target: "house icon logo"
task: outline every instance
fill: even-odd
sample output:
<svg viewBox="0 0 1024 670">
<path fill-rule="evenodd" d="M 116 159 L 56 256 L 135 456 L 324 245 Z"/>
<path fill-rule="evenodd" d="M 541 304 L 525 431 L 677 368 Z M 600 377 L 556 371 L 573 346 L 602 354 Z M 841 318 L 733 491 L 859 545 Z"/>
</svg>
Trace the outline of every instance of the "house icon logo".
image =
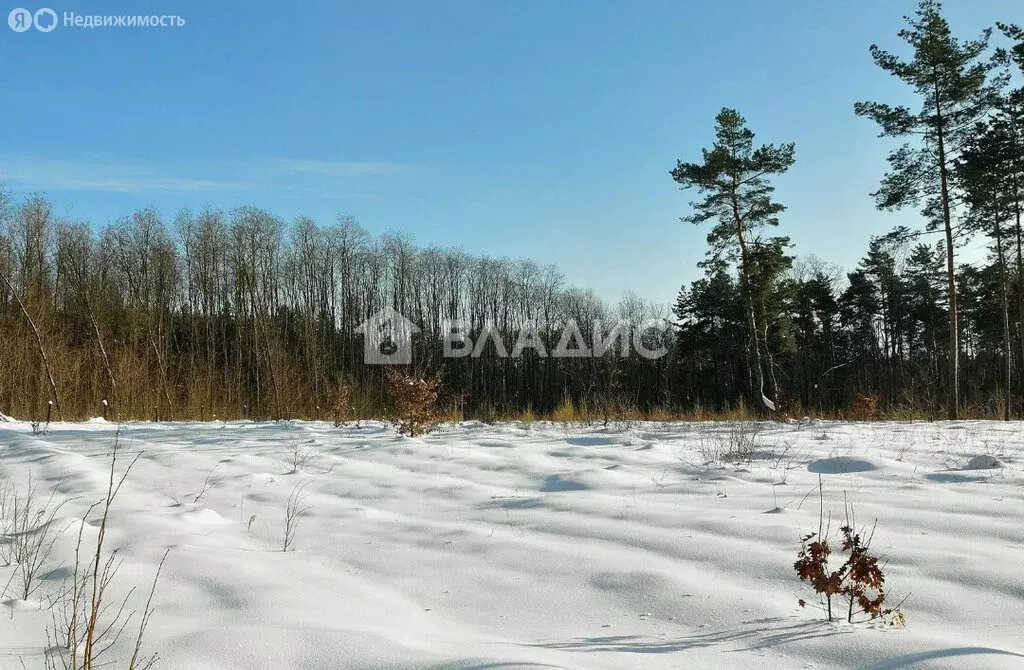
<svg viewBox="0 0 1024 670">
<path fill-rule="evenodd" d="M 355 332 L 364 335 L 364 363 L 374 365 L 407 365 L 412 363 L 412 336 L 422 331 L 416 324 L 392 308 L 384 308 L 356 327 Z"/>
</svg>

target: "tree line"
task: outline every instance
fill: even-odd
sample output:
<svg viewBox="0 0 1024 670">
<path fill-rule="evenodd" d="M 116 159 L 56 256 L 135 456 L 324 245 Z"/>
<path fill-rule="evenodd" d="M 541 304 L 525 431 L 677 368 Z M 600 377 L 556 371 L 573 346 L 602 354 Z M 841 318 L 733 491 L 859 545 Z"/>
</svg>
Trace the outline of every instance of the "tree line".
<svg viewBox="0 0 1024 670">
<path fill-rule="evenodd" d="M 142 209 L 98 231 L 88 223 L 59 220 L 45 197 L 36 194 L 19 203 L 0 190 L 0 338 L 0 407 L 7 414 L 40 417 L 49 409 L 70 416 L 97 416 L 105 400 L 124 417 L 195 418 L 325 416 L 332 397 L 344 386 L 356 413 L 376 416 L 387 410 L 382 368 L 364 364 L 363 337 L 356 329 L 384 308 L 395 309 L 423 329 L 413 340 L 414 360 L 421 369 L 441 373 L 447 406 L 469 415 L 552 410 L 560 403 L 615 398 L 624 405 L 652 407 L 667 402 L 667 362 L 635 356 L 618 348 L 601 358 L 554 359 L 528 347 L 520 357 L 502 356 L 491 341 L 477 357 L 444 358 L 445 323 L 459 320 L 472 340 L 491 328 L 510 350 L 523 328 L 533 328 L 549 351 L 557 345 L 563 324 L 571 318 L 588 337 L 592 321 L 636 323 L 661 316 L 659 308 L 631 294 L 613 306 L 590 291 L 569 286 L 557 268 L 529 261 L 476 257 L 456 248 L 420 248 L 400 232 L 374 237 L 347 215 L 324 227 L 305 217 L 288 224 L 268 211 L 245 206 L 229 211 L 181 211 L 169 224 L 153 209 Z"/>
<path fill-rule="evenodd" d="M 879 102 L 856 102 L 853 113 L 876 122 L 881 136 L 899 141 L 887 156 L 889 168 L 873 196 L 880 210 L 918 208 L 925 222 L 923 231 L 901 227 L 872 240 L 858 268 L 845 274 L 813 258 L 794 263 L 790 238 L 771 234 L 786 207 L 774 200 L 771 179 L 785 173 L 795 162 L 795 144 L 757 146 L 744 118 L 734 110 L 724 108 L 716 120 L 715 141 L 698 162 L 679 161 L 670 176 L 683 188 L 700 194 L 685 222 L 712 223 L 704 277 L 682 290 L 675 310 L 680 320 L 678 353 L 693 400 L 721 404 L 741 395 L 769 411 L 785 404 L 827 412 L 847 405 L 857 392 L 877 396 L 887 408 L 908 408 L 957 418 L 964 407 L 976 414 L 1009 416 L 1020 410 L 1012 402 L 1024 389 L 1024 259 L 1022 255 L 1021 212 L 1024 193 L 1024 29 L 997 22 L 1003 45 L 993 46 L 991 28 L 972 41 L 954 38 L 939 1 L 923 0 L 900 34 L 911 55 L 905 59 L 874 45 L 869 49 L 876 66 L 906 84 L 918 99 L 916 108 Z M 958 249 L 980 237 L 989 253 L 985 261 L 958 264 Z"/>
<path fill-rule="evenodd" d="M 871 240 L 860 264 L 849 273 L 818 259 L 794 257 L 791 238 L 777 234 L 786 208 L 774 196 L 773 182 L 796 162 L 794 143 L 758 145 L 742 114 L 726 107 L 716 116 L 714 141 L 695 162 L 678 161 L 670 176 L 684 189 L 698 193 L 685 222 L 710 226 L 703 277 L 682 288 L 672 313 L 630 294 L 614 305 L 567 283 L 558 269 L 524 260 L 478 257 L 456 248 L 420 247 L 400 232 L 373 237 L 350 216 L 324 226 L 306 217 L 290 222 L 255 207 L 180 212 L 169 222 L 153 209 L 139 210 L 104 227 L 60 219 L 42 194 L 16 201 L 0 187 L 0 411 L 11 415 L 83 417 L 113 410 L 120 418 L 327 418 L 334 398 L 345 397 L 353 414 L 381 416 L 390 406 L 381 366 L 364 365 L 361 324 L 386 307 L 407 316 L 423 330 L 413 340 L 413 358 L 422 373 L 440 376 L 443 405 L 464 417 L 496 417 L 568 407 L 602 414 L 748 411 L 768 414 L 843 413 L 858 393 L 877 397 L 886 411 L 928 416 L 1018 414 L 1013 399 L 1024 391 L 1024 258 L 1020 220 L 1024 185 L 1024 30 L 997 23 L 1001 46 L 992 44 L 993 30 L 967 42 L 954 38 L 937 1 L 923 0 L 899 36 L 910 48 L 907 60 L 872 45 L 874 63 L 907 84 L 919 99 L 916 109 L 877 102 L 856 103 L 854 113 L 876 122 L 883 137 L 899 139 L 874 198 L 880 210 L 918 207 L 926 224 L 921 231 L 901 227 Z M 534 330 L 548 352 L 556 346 L 566 322 L 576 322 L 588 340 L 592 322 L 638 324 L 661 316 L 672 319 L 671 333 L 647 333 L 668 355 L 651 358 L 615 348 L 602 357 L 555 358 L 530 347 L 510 358 L 488 345 L 481 356 L 444 357 L 450 320 L 463 322 L 471 339 L 492 331 L 511 344 L 524 329 Z M 989 254 L 977 263 L 958 262 L 958 251 L 971 240 L 982 240 Z"/>
</svg>

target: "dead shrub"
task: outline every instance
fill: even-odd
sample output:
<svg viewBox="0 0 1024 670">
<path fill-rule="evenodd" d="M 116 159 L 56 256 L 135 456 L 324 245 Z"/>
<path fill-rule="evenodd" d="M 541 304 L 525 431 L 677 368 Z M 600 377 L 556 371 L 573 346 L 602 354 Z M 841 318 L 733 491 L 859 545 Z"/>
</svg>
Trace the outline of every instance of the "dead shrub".
<svg viewBox="0 0 1024 670">
<path fill-rule="evenodd" d="M 717 463 L 748 463 L 754 458 L 762 426 L 755 421 L 735 421 L 727 424 L 723 427 L 715 425 L 700 428 L 700 442 L 698 450 L 704 464 Z"/>
<path fill-rule="evenodd" d="M 857 393 L 854 399 L 853 415 L 856 420 L 861 420 L 865 421 L 877 419 L 879 411 L 879 401 L 877 395 L 868 395 Z"/>
<path fill-rule="evenodd" d="M 165 550 L 156 570 L 147 599 L 141 611 L 129 609 L 129 602 L 135 590 L 131 588 L 122 597 L 116 597 L 110 592 L 122 563 L 116 548 L 108 552 L 105 545 L 112 506 L 129 474 L 142 455 L 138 453 L 118 477 L 117 472 L 120 432 L 116 432 L 111 456 L 105 496 L 87 509 L 79 526 L 71 573 L 56 599 L 51 612 L 52 622 L 46 633 L 51 649 L 45 660 L 47 670 L 95 670 L 115 662 L 107 657 L 134 617 L 138 622 L 138 629 L 126 667 L 130 670 L 148 670 L 157 664 L 158 654 L 144 652 L 144 638 L 154 612 L 153 599 L 157 583 L 170 549 Z M 96 527 L 97 535 L 94 546 L 86 546 L 82 532 L 89 525 Z M 100 517 L 92 525 L 87 520 L 94 510 L 98 510 Z"/>
<path fill-rule="evenodd" d="M 302 519 L 313 508 L 305 503 L 305 490 L 312 483 L 311 480 L 296 485 L 290 494 L 285 509 L 285 524 L 282 539 L 282 552 L 294 551 L 294 544 L 298 528 Z M 254 519 L 250 519 L 250 528 Z"/>
<path fill-rule="evenodd" d="M 801 538 L 801 547 L 794 568 L 800 580 L 808 582 L 823 601 L 823 608 L 829 621 L 834 621 L 833 599 L 846 599 L 846 620 L 853 624 L 855 615 L 862 614 L 869 620 L 881 618 L 890 625 L 904 625 L 904 616 L 898 605 L 892 608 L 886 608 L 885 576 L 877 558 L 868 551 L 874 532 L 874 525 L 866 536 L 854 529 L 848 507 L 845 523 L 840 527 L 841 539 L 841 551 L 848 554 L 846 559 L 835 571 L 830 568 L 831 547 L 828 526 L 825 520 L 822 502 L 818 532 L 811 532 Z M 803 608 L 807 603 L 801 598 L 798 604 Z M 821 485 L 819 480 L 819 495 L 821 498 Z"/>
<path fill-rule="evenodd" d="M 346 383 L 342 383 L 332 394 L 329 401 L 329 408 L 332 415 L 333 423 L 334 427 L 342 427 L 347 422 L 351 420 L 354 413 L 354 409 L 351 402 L 351 387 Z"/>
<path fill-rule="evenodd" d="M 46 497 L 41 496 L 30 475 L 24 491 L 4 481 L 0 495 L 4 496 L 0 503 L 0 559 L 4 566 L 16 566 L 10 581 L 17 581 L 18 597 L 28 601 L 41 587 L 43 570 L 47 564 L 55 544 L 67 526 L 62 527 L 58 516 L 65 503 L 55 503 L 53 493 Z"/>
<path fill-rule="evenodd" d="M 436 425 L 437 419 L 436 405 L 440 389 L 440 379 L 438 375 L 422 376 L 416 373 L 387 369 L 385 379 L 388 393 L 393 399 L 396 415 L 396 427 L 399 433 L 414 436 L 428 432 Z"/>
</svg>

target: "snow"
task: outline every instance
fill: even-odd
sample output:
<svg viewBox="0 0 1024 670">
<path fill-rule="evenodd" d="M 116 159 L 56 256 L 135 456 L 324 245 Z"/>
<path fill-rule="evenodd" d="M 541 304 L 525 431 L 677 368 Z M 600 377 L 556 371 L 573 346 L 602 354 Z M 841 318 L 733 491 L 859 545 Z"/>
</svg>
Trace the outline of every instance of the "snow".
<svg viewBox="0 0 1024 670">
<path fill-rule="evenodd" d="M 1000 460 L 994 456 L 982 454 L 973 457 L 969 460 L 964 469 L 972 470 L 989 469 L 1001 468 L 1003 466 Z"/>
<path fill-rule="evenodd" d="M 133 605 L 139 608 L 165 548 L 172 547 L 154 599 L 156 611 L 146 639 L 166 668 L 670 668 L 803 667 L 826 668 L 1024 668 L 1024 472 L 1024 432 L 1016 422 L 844 423 L 809 421 L 763 424 L 750 462 L 704 464 L 700 446 L 707 433 L 729 434 L 728 424 L 637 423 L 607 427 L 547 423 L 457 424 L 421 438 L 398 437 L 385 423 L 339 428 L 326 423 L 133 423 L 122 426 L 123 463 L 142 453 L 115 502 L 106 539 L 124 561 L 116 579 L 123 592 L 135 586 Z M 26 603 L 10 587 L 0 602 L 0 667 L 43 667 L 50 601 L 73 558 L 74 537 L 82 527 L 87 542 L 95 540 L 94 515 L 82 526 L 88 506 L 104 494 L 114 423 L 53 423 L 46 435 L 33 435 L 29 423 L 13 421 L 0 425 L 1 469 L 15 483 L 55 488 L 54 503 L 66 502 L 55 522 L 64 529 L 42 590 Z M 820 611 L 796 605 L 799 598 L 817 602 L 792 569 L 801 535 L 818 528 L 818 480 L 835 524 L 848 501 L 860 526 L 877 522 L 872 548 L 884 556 L 890 598 L 905 601 L 906 628 L 824 622 Z M 297 486 L 307 482 L 303 504 L 309 507 L 295 534 L 295 551 L 281 552 L 287 501 Z M 292 472 L 293 445 L 315 450 L 306 468 Z M 131 634 L 111 653 L 125 658 Z M 7 583 L 13 567 L 0 567 L 0 583 Z"/>
<path fill-rule="evenodd" d="M 823 458 L 815 460 L 808 464 L 807 470 L 813 473 L 834 475 L 870 471 L 880 469 L 877 464 L 865 459 L 846 456 L 834 456 L 836 457 Z"/>
</svg>

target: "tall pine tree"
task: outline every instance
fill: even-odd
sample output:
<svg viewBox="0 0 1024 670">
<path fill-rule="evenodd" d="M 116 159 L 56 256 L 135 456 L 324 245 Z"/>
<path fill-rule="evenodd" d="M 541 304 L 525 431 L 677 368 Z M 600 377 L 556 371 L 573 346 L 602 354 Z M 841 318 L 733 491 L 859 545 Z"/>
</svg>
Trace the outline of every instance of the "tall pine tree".
<svg viewBox="0 0 1024 670">
<path fill-rule="evenodd" d="M 736 263 L 746 314 L 752 362 L 755 400 L 774 412 L 776 404 L 765 395 L 764 324 L 758 317 L 758 297 L 765 289 L 754 285 L 757 278 L 772 274 L 759 272 L 755 241 L 760 227 L 778 225 L 778 216 L 786 207 L 772 199 L 774 189 L 767 177 L 784 173 L 794 164 L 795 144 L 753 146 L 754 134 L 746 125 L 746 121 L 736 110 L 723 108 L 716 117 L 716 139 L 712 147 L 703 149 L 703 161 L 699 163 L 685 163 L 680 160 L 670 174 L 683 189 L 695 189 L 705 198 L 691 204 L 694 213 L 682 220 L 696 224 L 715 222 L 707 238 L 712 259 L 727 259 Z M 778 401 L 778 386 L 771 390 Z M 768 370 L 768 379 L 773 378 L 773 372 Z"/>
<path fill-rule="evenodd" d="M 890 170 L 882 180 L 880 189 L 874 195 L 879 209 L 898 209 L 921 204 L 930 229 L 941 229 L 945 234 L 949 314 L 949 359 L 947 411 L 950 418 L 956 418 L 959 410 L 959 336 L 957 317 L 954 240 L 952 167 L 960 152 L 962 144 L 975 122 L 991 110 L 996 95 L 989 77 L 996 63 L 984 58 L 991 31 L 985 31 L 977 40 L 961 41 L 953 37 L 938 0 L 922 0 L 914 17 L 904 17 L 909 25 L 898 34 L 912 49 L 912 60 L 904 60 L 875 45 L 871 45 L 871 55 L 878 66 L 908 84 L 920 98 L 921 105 L 918 110 L 876 102 L 857 102 L 854 111 L 879 123 L 882 137 L 915 138 L 888 155 Z"/>
</svg>

